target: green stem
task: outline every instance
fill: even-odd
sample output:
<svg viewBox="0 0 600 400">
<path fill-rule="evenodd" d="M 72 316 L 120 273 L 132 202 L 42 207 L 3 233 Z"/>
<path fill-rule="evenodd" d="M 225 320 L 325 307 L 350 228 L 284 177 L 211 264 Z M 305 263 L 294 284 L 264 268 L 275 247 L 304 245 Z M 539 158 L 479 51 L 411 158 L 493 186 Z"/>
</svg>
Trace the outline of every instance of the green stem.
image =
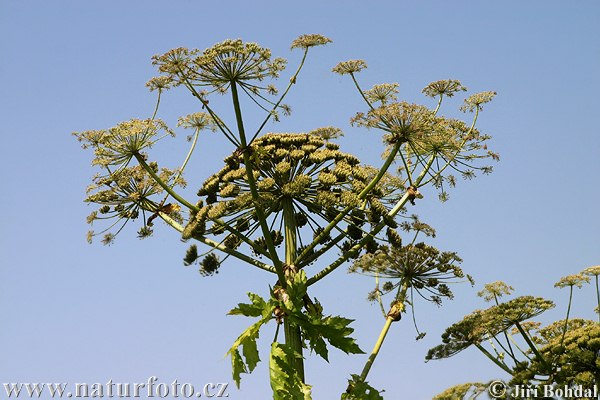
<svg viewBox="0 0 600 400">
<path fill-rule="evenodd" d="M 355 208 L 351 206 L 348 206 L 335 217 L 324 229 L 302 252 L 295 260 L 294 264 L 299 264 L 318 244 L 324 238 L 337 226 L 348 213 Z M 403 143 L 396 143 L 378 173 L 364 189 L 358 195 L 359 200 L 363 200 L 379 182 L 383 177 L 393 162 L 402 144 Z"/>
<path fill-rule="evenodd" d="M 449 166 L 459 153 L 471 134 L 475 126 L 477 119 L 478 119 L 479 109 L 477 109 L 473 120 L 471 125 L 469 129 L 465 135 L 460 145 L 458 150 L 456 151 L 452 157 L 450 157 L 443 167 L 436 172 L 431 178 L 423 183 L 426 184 L 432 181 L 442 174 L 443 171 Z"/>
<path fill-rule="evenodd" d="M 563 334 L 562 334 L 560 346 L 562 347 L 563 345 L 568 326 L 568 321 L 570 313 L 570 311 L 572 303 L 573 285 L 570 286 L 570 287 L 568 307 L 566 316 L 563 329 Z"/>
<path fill-rule="evenodd" d="M 208 104 L 196 90 L 187 77 L 180 68 L 179 71 L 185 82 L 185 85 L 196 98 L 198 98 L 206 109 L 214 121 L 217 126 L 228 140 L 236 146 L 239 146 L 239 144 L 233 136 L 233 134 L 229 128 L 224 122 L 212 109 Z"/>
<path fill-rule="evenodd" d="M 509 334 L 505 331 L 503 331 L 503 334 L 506 340 L 509 350 L 510 350 L 509 353 L 511 356 L 514 362 L 517 363 L 517 359 L 516 358 L 513 350 L 511 344 L 511 340 L 509 340 Z M 499 305 L 498 297 L 494 294 L 494 298 L 496 305 Z M 512 336 L 511 334 L 511 338 L 512 340 Z"/>
<path fill-rule="evenodd" d="M 405 309 L 404 303 L 406 296 L 406 292 L 408 287 L 405 281 L 401 286 L 396 297 L 398 300 L 394 302 L 386 316 L 386 320 L 378 339 L 369 357 L 366 362 L 360 377 L 361 381 L 365 381 L 372 366 L 379 353 L 380 349 L 393 322 L 400 320 L 401 314 Z"/>
<path fill-rule="evenodd" d="M 192 141 L 190 148 L 180 168 L 174 178 L 173 182 L 170 186 L 171 189 L 173 189 L 177 183 L 177 181 L 181 176 L 188 163 L 195 148 L 199 134 L 200 130 L 199 128 L 196 128 Z M 167 194 L 160 203 L 161 205 L 165 203 L 169 196 L 169 194 Z"/>
<path fill-rule="evenodd" d="M 357 81 L 354 75 L 354 73 L 350 73 L 350 75 L 357 89 L 361 95 L 362 97 L 371 109 L 374 110 L 374 108 L 370 101 L 368 100 Z"/>
<path fill-rule="evenodd" d="M 379 282 L 379 273 L 376 273 L 375 276 L 377 300 L 380 307 L 382 313 L 385 318 L 386 315 L 384 305 L 383 305 L 381 292 L 379 288 L 380 287 Z"/>
<path fill-rule="evenodd" d="M 595 280 L 597 295 L 598 310 L 597 315 L 598 313 L 598 320 L 600 324 L 600 295 L 599 284 L 598 275 L 595 275 Z"/>
<path fill-rule="evenodd" d="M 283 213 L 285 241 L 285 261 L 289 269 L 296 257 L 297 243 L 296 224 L 293 205 L 291 197 L 283 199 Z M 304 362 L 302 354 L 303 350 L 300 327 L 291 323 L 287 317 L 284 321 L 285 343 L 298 355 L 295 359 L 295 369 L 303 383 L 305 379 L 304 368 Z M 291 284 L 291 279 L 286 283 Z M 289 273 L 294 273 L 291 269 Z"/>
<path fill-rule="evenodd" d="M 141 154 L 137 153 L 133 155 L 139 163 L 158 184 L 169 194 L 180 203 L 187 207 L 189 209 L 194 211 L 198 211 L 199 209 L 198 207 L 190 203 L 186 200 L 180 196 L 159 177 L 146 162 Z"/>
<path fill-rule="evenodd" d="M 261 269 L 272 273 L 276 273 L 274 268 L 255 259 L 237 251 L 229 248 L 215 241 L 202 236 L 194 236 L 195 239 L 213 248 L 221 251 L 238 259 Z M 183 232 L 184 227 L 163 212 L 159 212 L 160 218 L 173 228 L 180 232 Z"/>
<path fill-rule="evenodd" d="M 439 99 L 435 110 L 434 111 L 434 115 L 437 115 L 438 110 L 439 111 L 442 102 L 443 96 L 443 92 L 441 95 L 440 93 L 440 97 Z"/>
<path fill-rule="evenodd" d="M 255 242 L 250 239 L 245 235 L 238 230 L 234 228 L 226 222 L 220 219 L 216 219 L 212 222 L 221 226 L 236 237 L 241 240 L 247 244 L 256 252 L 269 258 L 269 254 L 260 248 L 255 246 Z"/>
<path fill-rule="evenodd" d="M 365 364 L 360 377 L 363 382 L 365 381 L 370 370 L 375 360 L 378 355 L 382 345 L 389 330 L 394 320 L 393 318 L 388 316 L 378 338 L 372 351 L 368 359 Z"/>
<path fill-rule="evenodd" d="M 153 114 L 151 118 L 151 120 L 154 120 L 157 114 L 159 108 L 161 97 L 162 90 L 160 89 L 158 89 L 157 103 L 156 104 Z"/>
<path fill-rule="evenodd" d="M 531 340 L 529 336 L 522 327 L 520 323 L 516 321 L 515 325 L 523 337 L 529 347 L 536 356 L 547 370 L 548 373 L 550 373 L 552 368 L 551 367 L 540 353 L 535 345 Z"/>
<path fill-rule="evenodd" d="M 513 374 L 513 371 L 505 364 L 501 362 L 484 348 L 481 344 L 475 343 L 475 346 L 494 363 L 506 372 L 511 375 Z"/>
<path fill-rule="evenodd" d="M 309 286 L 317 282 L 336 269 L 351 257 L 357 254 L 364 246 L 369 239 L 374 236 L 386 226 L 385 222 L 382 221 L 371 230 L 369 234 L 364 237 L 346 253 L 345 253 L 332 263 L 316 274 L 307 280 L 307 285 Z M 388 213 L 388 217 L 394 217 L 408 201 L 410 197 L 407 191 L 393 208 Z M 415 186 L 418 187 L 420 183 L 426 175 L 427 172 L 435 160 L 435 156 L 431 156 L 427 164 L 415 182 Z"/>
<path fill-rule="evenodd" d="M 297 78 L 303 66 L 307 56 L 308 52 L 308 48 L 306 48 L 301 61 L 295 73 L 292 77 L 286 89 L 275 105 L 273 106 L 272 111 L 275 111 L 279 105 L 284 99 L 291 88 L 293 84 L 295 84 Z M 270 112 L 269 114 L 262 123 L 257 130 L 249 142 L 250 145 L 254 140 L 260 133 L 264 127 L 271 117 L 272 115 Z"/>
<path fill-rule="evenodd" d="M 531 361 L 531 357 L 527 354 L 527 352 L 522 349 L 514 338 L 513 335 L 509 335 L 509 337 L 511 341 L 517 350 L 530 361 Z"/>
<path fill-rule="evenodd" d="M 277 254 L 271 235 L 270 231 L 259 197 L 253 172 L 253 166 L 250 157 L 250 150 L 247 145 L 241 110 L 238 97 L 237 86 L 235 82 L 231 82 L 232 99 L 236 116 L 236 120 L 242 148 L 246 173 L 257 216 L 267 247 L 271 259 L 273 263 L 282 287 L 285 287 L 285 279 L 282 268 L 281 262 Z"/>
</svg>

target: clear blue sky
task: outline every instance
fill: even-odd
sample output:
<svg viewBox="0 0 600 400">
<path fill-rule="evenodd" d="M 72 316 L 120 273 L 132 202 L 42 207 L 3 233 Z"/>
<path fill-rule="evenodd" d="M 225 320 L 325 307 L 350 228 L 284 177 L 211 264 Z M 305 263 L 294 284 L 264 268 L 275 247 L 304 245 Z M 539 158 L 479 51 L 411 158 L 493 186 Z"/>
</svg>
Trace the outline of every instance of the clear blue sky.
<svg viewBox="0 0 600 400">
<path fill-rule="evenodd" d="M 460 79 L 471 91 L 496 90 L 499 96 L 482 113 L 479 128 L 494 136 L 493 146 L 503 157 L 492 175 L 457 185 L 448 203 L 440 204 L 431 192 L 414 210 L 438 229 L 437 246 L 458 252 L 464 259 L 463 267 L 479 284 L 502 279 L 515 287 L 518 294 L 542 295 L 557 300 L 558 306 L 544 320 L 563 317 L 568 293 L 551 287 L 562 276 L 599 264 L 600 134 L 597 121 L 600 86 L 600 2 L 522 1 L 493 2 L 467 1 L 294 2 L 256 1 L 205 2 L 197 1 L 0 1 L 0 114 L 2 118 L 0 222 L 0 382 L 142 382 L 154 374 L 163 382 L 232 382 L 226 350 L 249 321 L 224 315 L 250 291 L 265 294 L 271 277 L 230 263 L 217 277 L 205 278 L 181 264 L 185 249 L 175 232 L 159 228 L 154 238 L 139 242 L 132 230 L 125 232 L 111 248 L 85 243 L 85 216 L 92 210 L 81 201 L 92 174 L 89 157 L 69 134 L 74 131 L 105 128 L 132 117 L 144 118 L 151 114 L 154 98 L 143 85 L 155 74 L 149 57 L 178 46 L 204 48 L 224 39 L 239 37 L 262 44 L 296 65 L 299 55 L 289 51 L 289 43 L 301 33 L 323 33 L 335 43 L 315 50 L 289 101 L 295 113 L 272 130 L 303 131 L 331 124 L 346 129 L 342 145 L 370 163 L 378 162 L 378 134 L 349 127 L 348 119 L 363 107 L 347 79 L 329 72 L 338 61 L 362 57 L 370 66 L 361 76 L 366 86 L 383 82 L 400 82 L 402 100 L 432 104 L 419 93 L 426 84 L 437 79 Z M 442 329 L 482 304 L 468 285 L 456 289 L 456 299 L 440 308 L 419 302 L 416 315 L 427 338 L 415 343 L 413 326 L 406 320 L 394 326 L 369 379 L 391 399 L 427 399 L 452 384 L 504 376 L 473 349 L 442 362 L 423 363 L 427 349 L 438 343 Z M 383 322 L 377 308 L 364 299 L 372 284 L 369 278 L 349 275 L 340 269 L 316 294 L 329 312 L 355 318 L 356 336 L 363 350 L 370 351 Z M 308 362 L 307 379 L 314 387 L 315 400 L 339 398 L 349 374 L 360 372 L 365 356 L 348 357 L 333 351 L 330 364 L 315 359 Z M 219 167 L 222 150 L 205 135 L 202 145 L 207 155 L 194 161 L 188 195 L 192 198 L 202 179 Z M 243 378 L 241 392 L 231 390 L 230 399 L 267 399 L 270 394 L 265 361 L 254 374 Z M 177 117 L 197 110 L 188 95 L 168 93 L 161 116 L 173 126 Z M 574 315 L 591 318 L 594 301 L 591 286 L 576 292 Z M 185 134 L 161 149 L 167 158 L 178 156 Z M 264 333 L 263 344 L 268 345 L 270 333 Z"/>
</svg>

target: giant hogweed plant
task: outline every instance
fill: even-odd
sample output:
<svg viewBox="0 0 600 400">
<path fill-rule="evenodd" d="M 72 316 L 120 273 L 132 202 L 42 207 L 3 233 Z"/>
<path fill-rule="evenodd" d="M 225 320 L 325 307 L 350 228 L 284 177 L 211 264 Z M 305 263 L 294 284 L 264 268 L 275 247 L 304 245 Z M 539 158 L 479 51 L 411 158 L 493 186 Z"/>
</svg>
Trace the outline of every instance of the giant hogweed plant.
<svg viewBox="0 0 600 400">
<path fill-rule="evenodd" d="M 364 353 L 352 337 L 351 319 L 327 314 L 322 304 L 310 295 L 311 286 L 325 281 L 329 274 L 344 265 L 352 265 L 349 270 L 374 277 L 376 286 L 369 297 L 380 304 L 385 323 L 361 374 L 352 375 L 343 398 L 381 399 L 380 392 L 369 386 L 366 379 L 391 325 L 407 312 L 419 296 L 440 305 L 442 298 L 453 297 L 448 284 L 467 279 L 459 266 L 461 259 L 453 252 L 443 252 L 423 242 L 421 238 L 434 235 L 433 229 L 408 212 L 426 186 L 437 188 L 442 201 L 459 176 L 470 180 L 479 172 L 492 172 L 486 161 L 499 159 L 486 145 L 490 138 L 474 127 L 483 105 L 493 99 L 494 92 L 479 93 L 467 97 L 461 109 L 474 115 L 468 123 L 439 114 L 443 100 L 467 90 L 458 80 L 442 80 L 427 85 L 422 93 L 437 100 L 434 108 L 397 100 L 398 83 L 384 83 L 363 90 L 356 76 L 368 66 L 361 60 L 341 61 L 332 72 L 347 76 L 366 105 L 351 118 L 351 125 L 371 130 L 382 139 L 382 164 L 377 167 L 363 165 L 355 155 L 343 152 L 335 141 L 343 132 L 337 127 L 321 127 L 305 133 L 265 133 L 267 124 L 291 113 L 283 100 L 300 79 L 300 73 L 312 48 L 332 42 L 322 35 L 310 34 L 294 39 L 290 49 L 301 51 L 301 59 L 281 92 L 274 84 L 287 67 L 285 59 L 272 57 L 271 51 L 254 43 L 230 39 L 204 50 L 177 48 L 152 58 L 160 74 L 146 84 L 157 94 L 156 108 L 150 118 L 125 121 L 109 129 L 75 133 L 82 146 L 94 152 L 93 164 L 100 170 L 89 187 L 86 201 L 99 206 L 88 218 L 88 223 L 109 222 L 101 232 L 89 232 L 88 240 L 100 235 L 105 244 L 111 243 L 130 221 L 140 221 L 139 238 L 150 236 L 158 220 L 181 233 L 182 239 L 192 243 L 184 257 L 184 265 L 198 264 L 202 275 L 212 276 L 226 260 L 260 270 L 270 291 L 267 297 L 249 292 L 249 303 L 240 303 L 228 313 L 257 319 L 237 339 L 229 350 L 235 383 L 239 386 L 242 373 L 252 373 L 260 359 L 257 341 L 260 332 L 269 331 L 273 337 L 269 358 L 270 380 L 274 399 L 311 399 L 311 386 L 305 381 L 304 360 L 309 351 L 327 360 L 330 346 L 349 354 Z M 157 117 L 161 98 L 168 89 L 187 89 L 198 101 L 198 112 L 179 118 L 178 126 L 192 131 L 189 148 L 179 168 L 163 168 L 146 151 L 164 137 L 175 135 L 174 130 Z M 185 199 L 179 188 L 186 184 L 182 174 L 194 154 L 202 131 L 219 132 L 231 145 L 231 154 L 224 159 L 223 166 L 200 186 L 197 199 Z M 210 100 L 213 95 L 229 96 L 233 111 L 231 121 Z M 249 126 L 243 115 L 264 115 L 256 126 Z M 256 106 L 242 111 L 242 104 Z"/>
<path fill-rule="evenodd" d="M 553 286 L 569 291 L 565 317 L 545 326 L 531 319 L 554 307 L 554 302 L 539 297 L 521 296 L 504 302 L 501 298 L 512 293 L 513 288 L 501 281 L 488 284 L 477 294 L 487 302 L 493 302 L 492 306 L 483 310 L 476 310 L 448 328 L 442 336 L 442 343 L 429 351 L 425 359 L 432 360 L 449 358 L 470 347 L 474 347 L 511 378 L 495 382 L 503 382 L 500 386 L 490 387 L 490 383 L 479 382 L 460 384 L 452 387 L 434 397 L 435 400 L 452 400 L 477 398 L 488 390 L 493 398 L 546 399 L 542 391 L 526 390 L 549 384 L 561 390 L 564 396 L 551 398 L 575 398 L 563 389 L 568 388 L 581 399 L 596 399 L 594 388 L 600 387 L 600 290 L 598 284 L 600 266 L 592 266 L 576 274 L 563 277 Z M 574 290 L 582 288 L 584 284 L 589 284 L 592 278 L 595 282 L 597 305 L 595 311 L 597 320 L 573 318 L 571 312 Z M 515 392 L 516 387 L 524 388 Z"/>
</svg>

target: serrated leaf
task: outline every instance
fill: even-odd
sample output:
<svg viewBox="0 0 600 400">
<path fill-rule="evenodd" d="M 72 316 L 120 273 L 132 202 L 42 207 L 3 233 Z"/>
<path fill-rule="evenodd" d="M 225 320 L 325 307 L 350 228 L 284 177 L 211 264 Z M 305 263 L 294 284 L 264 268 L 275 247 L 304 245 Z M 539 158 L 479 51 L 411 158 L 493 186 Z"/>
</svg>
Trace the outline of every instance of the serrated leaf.
<svg viewBox="0 0 600 400">
<path fill-rule="evenodd" d="M 288 296 L 288 301 L 285 302 L 284 305 L 288 311 L 297 311 L 301 310 L 304 305 L 303 299 L 307 292 L 307 284 L 306 286 L 307 279 L 306 274 L 304 270 L 300 270 L 299 272 L 295 274 L 291 281 L 286 288 Z"/>
<path fill-rule="evenodd" d="M 342 394 L 341 399 L 344 400 L 384 400 L 380 393 L 384 391 L 379 391 L 372 387 L 366 382 L 361 379 L 360 376 L 353 374 L 351 379 L 349 381 L 349 390 L 345 393 Z"/>
<path fill-rule="evenodd" d="M 236 349 L 231 353 L 232 365 L 232 373 L 233 379 L 239 389 L 240 385 L 241 377 L 240 378 L 241 373 L 247 373 L 246 367 L 238 350 Z"/>
<path fill-rule="evenodd" d="M 311 400 L 311 386 L 304 383 L 295 369 L 293 360 L 298 356 L 294 351 L 284 344 L 273 342 L 271 348 L 270 361 L 269 365 L 271 386 L 274 394 L 274 400 Z"/>
<path fill-rule="evenodd" d="M 250 304 L 243 303 L 239 303 L 237 307 L 229 311 L 227 315 L 242 315 L 250 317 L 256 317 L 264 315 L 265 309 L 270 307 L 267 302 L 258 295 L 253 293 L 246 293 L 250 299 L 252 303 Z"/>
<path fill-rule="evenodd" d="M 333 316 L 323 317 L 317 314 L 309 315 L 295 313 L 289 317 L 294 323 L 301 327 L 304 333 L 304 337 L 308 342 L 310 348 L 328 362 L 328 352 L 324 338 L 333 346 L 343 351 L 348 354 L 362 354 L 364 353 L 356 343 L 355 339 L 349 336 L 354 330 L 348 326 L 353 320 L 337 316 Z"/>
<path fill-rule="evenodd" d="M 227 355 L 231 355 L 232 359 L 232 375 L 237 387 L 239 388 L 240 382 L 240 377 L 241 373 L 250 373 L 253 371 L 260 360 L 256 340 L 258 339 L 260 327 L 270 320 L 272 316 L 268 315 L 257 322 L 245 330 L 237 339 L 227 353 Z M 242 348 L 243 360 L 239 350 L 240 345 Z"/>
<path fill-rule="evenodd" d="M 255 340 L 245 340 L 243 343 L 243 353 L 249 373 L 253 371 L 260 360 L 256 340 L 260 334 L 257 330 Z"/>
</svg>

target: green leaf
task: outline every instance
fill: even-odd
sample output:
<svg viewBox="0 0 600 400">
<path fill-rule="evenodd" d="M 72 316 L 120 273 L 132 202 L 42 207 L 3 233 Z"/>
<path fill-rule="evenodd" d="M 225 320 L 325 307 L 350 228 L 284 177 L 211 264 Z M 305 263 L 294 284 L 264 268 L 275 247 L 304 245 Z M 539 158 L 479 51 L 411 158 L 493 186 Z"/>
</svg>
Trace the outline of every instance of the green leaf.
<svg viewBox="0 0 600 400">
<path fill-rule="evenodd" d="M 370 386 L 369 384 L 361 379 L 359 375 L 353 374 L 351 379 L 349 381 L 348 391 L 342 394 L 341 399 L 344 400 L 384 400 L 380 393 L 384 391 L 379 391 Z"/>
<path fill-rule="evenodd" d="M 274 400 L 311 400 L 311 386 L 304 383 L 298 374 L 294 367 L 294 361 L 296 357 L 301 357 L 294 350 L 284 344 L 274 342 L 271 347 L 270 362 L 270 377 L 271 385 L 274 395 Z"/>
<path fill-rule="evenodd" d="M 304 334 L 304 338 L 308 341 L 310 348 L 328 362 L 328 352 L 324 338 L 333 346 L 343 351 L 348 354 L 364 354 L 354 339 L 349 336 L 354 330 L 348 326 L 353 320 L 337 316 L 322 317 L 322 315 L 314 314 L 305 315 L 305 314 L 296 313 L 290 316 L 294 323 L 301 327 Z"/>
<path fill-rule="evenodd" d="M 243 355 L 245 359 L 247 366 L 249 372 L 251 373 L 254 369 L 260 360 L 258 351 L 257 346 L 256 340 L 259 335 L 258 329 L 256 332 L 256 337 L 252 340 L 245 340 L 243 343 Z"/>
<path fill-rule="evenodd" d="M 289 282 L 288 280 L 288 285 L 286 289 L 288 296 L 288 300 L 284 302 L 285 309 L 291 312 L 299 311 L 303 308 L 304 304 L 303 299 L 307 292 L 307 284 L 306 286 L 307 279 L 306 274 L 304 270 L 300 270 L 298 273 L 297 272 Z"/>
<path fill-rule="evenodd" d="M 252 304 L 239 303 L 237 307 L 229 311 L 227 315 L 242 315 L 250 317 L 256 317 L 265 315 L 265 310 L 268 309 L 269 314 L 271 310 L 268 303 L 258 295 L 253 293 L 246 293 L 251 300 Z"/>
<path fill-rule="evenodd" d="M 232 352 L 230 352 L 232 361 L 232 372 L 233 378 L 239 390 L 241 378 L 241 373 L 247 373 L 247 369 L 238 350 L 236 349 Z"/>
<path fill-rule="evenodd" d="M 254 369 L 260 360 L 256 340 L 258 339 L 260 327 L 270 320 L 273 317 L 269 314 L 268 316 L 264 317 L 244 331 L 234 343 L 226 355 L 231 355 L 232 359 L 232 372 L 233 378 L 238 388 L 240 384 L 240 373 L 251 373 Z M 242 348 L 243 359 L 239 352 L 240 345 Z"/>
</svg>

